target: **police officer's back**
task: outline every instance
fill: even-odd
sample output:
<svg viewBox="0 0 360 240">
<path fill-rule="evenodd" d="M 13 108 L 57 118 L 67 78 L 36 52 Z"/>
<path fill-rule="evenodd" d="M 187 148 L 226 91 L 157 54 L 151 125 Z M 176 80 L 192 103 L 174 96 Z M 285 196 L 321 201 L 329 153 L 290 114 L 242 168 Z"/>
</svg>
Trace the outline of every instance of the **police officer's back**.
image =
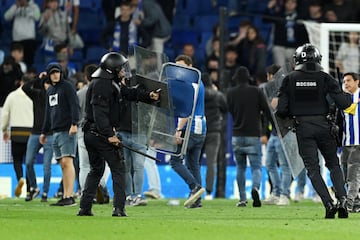
<svg viewBox="0 0 360 240">
<path fill-rule="evenodd" d="M 337 147 L 335 137 L 331 132 L 331 125 L 327 118 L 329 111 L 329 104 L 327 100 L 327 95 L 331 98 L 339 108 L 344 109 L 351 105 L 351 100 L 349 96 L 343 93 L 339 85 L 334 78 L 322 71 L 320 64 L 322 56 L 318 50 L 312 44 L 306 44 L 296 49 L 294 56 L 295 66 L 295 70 L 285 77 L 280 90 L 277 114 L 282 117 L 294 117 L 296 120 L 296 133 L 299 149 L 300 156 L 302 157 L 310 179 L 316 191 L 321 198 L 326 210 L 326 218 L 334 218 L 337 211 L 339 211 L 338 218 L 347 218 L 348 214 L 346 208 L 346 195 L 343 177 L 339 164 L 339 160 L 336 153 Z M 324 157 L 326 165 L 330 172 L 330 176 L 334 186 L 339 203 L 339 205 L 335 206 L 329 193 L 326 185 L 320 173 L 320 169 L 318 159 L 318 148 Z"/>
</svg>

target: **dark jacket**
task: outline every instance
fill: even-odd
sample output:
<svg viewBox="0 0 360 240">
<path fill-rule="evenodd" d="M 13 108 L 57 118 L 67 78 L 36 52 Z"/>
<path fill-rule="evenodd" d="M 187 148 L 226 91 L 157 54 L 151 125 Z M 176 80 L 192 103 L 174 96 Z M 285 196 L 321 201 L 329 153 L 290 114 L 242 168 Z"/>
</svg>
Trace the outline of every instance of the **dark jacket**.
<svg viewBox="0 0 360 240">
<path fill-rule="evenodd" d="M 237 86 L 229 89 L 227 93 L 227 103 L 228 109 L 232 116 L 233 120 L 233 136 L 256 137 L 260 137 L 263 133 L 263 129 L 261 129 L 261 114 L 264 113 L 270 120 L 271 118 L 270 111 L 267 102 L 266 98 L 262 91 L 258 87 L 250 85 L 247 83 L 242 83 Z"/>
<path fill-rule="evenodd" d="M 123 95 L 124 97 L 121 101 L 121 110 L 120 108 L 121 117 L 118 126 L 117 130 L 120 131 L 132 132 L 132 116 L 133 112 L 132 108 L 135 104 L 130 102 L 133 101 L 137 101 L 146 102 L 148 103 L 152 101 L 149 97 L 150 92 L 140 87 L 134 87 L 126 88 L 124 85 L 121 89 L 128 92 L 128 95 Z M 132 79 L 132 81 L 136 81 L 136 79 Z M 130 85 L 130 82 L 126 83 Z M 144 115 L 140 117 L 145 117 L 145 115 Z M 145 113 L 140 113 L 143 114 L 147 114 Z"/>
<path fill-rule="evenodd" d="M 0 67 L 0 106 L 1 108 L 4 104 L 5 100 L 9 93 L 13 91 L 19 87 L 19 83 L 23 74 L 20 68 L 19 64 L 15 63 L 15 61 L 12 57 L 8 56 L 10 57 L 6 57 L 3 63 Z M 8 72 L 4 72 L 4 64 L 8 64 L 12 66 L 12 70 Z"/>
<path fill-rule="evenodd" d="M 44 121 L 42 129 L 42 133 L 46 133 L 50 131 L 50 130 L 54 132 L 68 131 L 72 125 L 77 125 L 79 121 L 80 109 L 78 98 L 76 94 L 76 90 L 72 84 L 68 81 L 61 79 L 57 84 L 49 87 L 46 94 L 46 107 Z"/>
<path fill-rule="evenodd" d="M 251 85 L 249 84 L 250 76 L 248 69 L 246 67 L 240 66 L 236 71 L 233 78 L 234 83 L 238 85 L 229 89 L 227 93 L 227 103 L 228 109 L 232 116 L 233 120 L 233 136 L 255 137 L 265 135 L 265 129 L 261 128 L 262 122 L 262 113 L 271 121 L 271 115 L 270 110 L 268 106 L 267 100 L 262 90 L 256 86 Z"/>
<path fill-rule="evenodd" d="M 156 0 L 144 0 L 143 3 L 144 18 L 141 24 L 141 27 L 148 29 L 151 33 L 153 37 L 162 38 L 169 37 L 171 34 L 171 25 L 165 15 L 159 4 L 158 4 Z"/>
<path fill-rule="evenodd" d="M 222 131 L 222 126 L 223 116 L 227 111 L 226 100 L 224 95 L 219 91 L 215 90 L 210 87 L 205 87 L 205 112 L 206 120 L 207 132 L 218 132 Z"/>
<path fill-rule="evenodd" d="M 126 131 L 131 131 L 131 109 L 127 110 L 123 108 L 122 100 L 135 101 L 142 99 L 146 99 L 150 101 L 149 92 L 143 91 L 136 88 L 129 88 L 125 86 L 120 86 L 114 81 L 108 79 L 94 78 L 91 82 L 87 91 L 86 110 L 86 119 L 91 123 L 95 123 L 96 128 L 99 133 L 107 137 L 114 136 L 114 128 Z"/>
<path fill-rule="evenodd" d="M 265 15 L 273 17 L 274 18 L 264 18 L 264 22 L 269 22 L 274 23 L 274 37 L 273 44 L 275 45 L 292 48 L 295 48 L 305 43 L 309 42 L 307 32 L 303 24 L 296 23 L 298 19 L 299 21 L 299 17 L 296 12 L 287 16 L 284 9 L 283 9 L 276 13 L 273 9 L 266 8 Z M 287 34 L 287 29 L 289 25 L 293 25 L 294 37 L 294 41 L 289 41 Z M 288 21 L 287 18 L 293 19 Z"/>
<path fill-rule="evenodd" d="M 277 110 L 277 115 L 281 117 L 294 116 L 317 115 L 327 115 L 329 112 L 329 104 L 327 98 L 328 94 L 331 98 L 340 109 L 345 109 L 352 103 L 350 95 L 344 94 L 336 80 L 328 74 L 322 71 L 316 72 L 308 72 L 295 70 L 285 77 L 280 88 L 279 99 Z"/>
<path fill-rule="evenodd" d="M 45 112 L 45 107 L 46 91 L 44 87 L 43 86 L 43 80 L 37 78 L 33 80 L 26 83 L 22 86 L 22 90 L 26 93 L 33 102 L 34 122 L 34 124 L 32 130 L 32 134 L 41 134 L 44 120 Z M 48 134 L 50 133 L 46 133 L 44 134 Z"/>
</svg>

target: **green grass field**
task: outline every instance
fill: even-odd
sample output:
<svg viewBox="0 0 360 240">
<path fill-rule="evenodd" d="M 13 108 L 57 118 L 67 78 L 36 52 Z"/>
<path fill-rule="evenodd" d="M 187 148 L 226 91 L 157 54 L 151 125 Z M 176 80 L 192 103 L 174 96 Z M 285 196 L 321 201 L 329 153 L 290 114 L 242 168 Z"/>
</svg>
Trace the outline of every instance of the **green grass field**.
<svg viewBox="0 0 360 240">
<path fill-rule="evenodd" d="M 76 217 L 78 206 L 74 207 L 50 207 L 48 203 L 41 203 L 39 198 L 27 203 L 22 199 L 2 199 L 0 203 L 0 239 L 38 239 L 61 240 L 76 239 L 139 239 L 143 240 L 154 239 L 186 240 L 191 239 L 270 239 L 324 239 L 328 240 L 335 239 L 341 240 L 350 239 L 358 239 L 360 235 L 360 213 L 352 213 L 348 219 L 324 219 L 324 207 L 319 203 L 314 203 L 309 200 L 299 203 L 291 202 L 290 206 L 283 207 L 275 206 L 263 206 L 259 208 L 252 208 L 251 203 L 245 208 L 235 208 L 236 200 L 222 200 L 203 201 L 203 208 L 197 209 L 186 209 L 182 205 L 185 200 L 181 200 L 181 206 L 167 206 L 168 200 L 150 200 L 147 206 L 141 207 L 127 207 L 128 218 L 119 218 L 111 217 L 112 205 L 94 205 L 93 210 L 95 217 Z M 50 203 L 57 201 L 51 198 Z"/>
</svg>

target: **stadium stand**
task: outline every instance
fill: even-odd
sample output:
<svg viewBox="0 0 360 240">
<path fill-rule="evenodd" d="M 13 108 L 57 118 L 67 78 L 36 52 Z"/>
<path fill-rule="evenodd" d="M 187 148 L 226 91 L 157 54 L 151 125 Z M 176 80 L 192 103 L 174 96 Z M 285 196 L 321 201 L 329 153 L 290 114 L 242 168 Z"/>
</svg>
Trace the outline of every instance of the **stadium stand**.
<svg viewBox="0 0 360 240">
<path fill-rule="evenodd" d="M 219 19 L 219 7 L 228 5 L 228 0 L 218 0 L 214 8 L 213 1 L 207 0 L 177 0 L 176 13 L 173 19 L 173 24 L 172 37 L 165 45 L 164 51 L 168 56 L 171 61 L 177 54 L 181 53 L 183 44 L 188 43 L 192 43 L 196 48 L 196 55 L 198 62 L 202 64 L 205 55 L 204 51 L 207 40 L 212 36 L 212 29 L 214 24 L 218 23 Z M 86 1 L 81 1 L 80 12 L 80 18 L 78 24 L 78 31 L 85 44 L 84 50 L 76 50 L 70 60 L 79 65 L 91 62 L 98 62 L 100 57 L 106 50 L 100 47 L 100 35 L 105 26 L 105 18 L 101 8 L 101 0 L 88 0 Z M 258 16 L 266 7 L 267 0 L 248 0 L 246 6 L 248 13 L 229 16 L 227 20 L 227 33 L 236 33 L 240 22 L 244 19 L 251 19 L 258 28 L 263 38 L 266 42 L 271 40 L 271 24 L 263 23 L 261 17 Z M 3 17 L 4 13 L 12 4 L 14 0 L 0 0 L 0 6 L 1 20 L 3 27 L 0 43 L 0 48 L 8 55 L 11 39 L 11 23 L 6 23 Z M 41 51 L 37 51 L 35 58 L 35 64 L 38 68 L 43 63 L 44 59 L 41 55 Z M 43 0 L 34 0 L 41 8 Z M 40 47 L 42 39 L 38 33 L 38 46 Z"/>
</svg>

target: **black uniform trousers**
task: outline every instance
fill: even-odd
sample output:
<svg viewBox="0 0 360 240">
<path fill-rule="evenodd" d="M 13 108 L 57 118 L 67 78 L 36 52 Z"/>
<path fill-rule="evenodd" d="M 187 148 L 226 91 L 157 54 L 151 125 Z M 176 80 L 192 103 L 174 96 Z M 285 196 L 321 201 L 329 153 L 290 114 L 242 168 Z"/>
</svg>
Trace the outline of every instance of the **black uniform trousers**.
<svg viewBox="0 0 360 240">
<path fill-rule="evenodd" d="M 105 167 L 105 161 L 107 162 L 112 174 L 114 196 L 113 199 L 113 206 L 117 208 L 124 209 L 126 197 L 125 192 L 125 174 L 126 172 L 122 149 L 117 148 L 108 143 L 106 139 L 100 136 L 97 136 L 90 132 L 90 130 L 84 131 L 84 139 L 87 150 L 89 155 L 90 171 L 86 179 L 85 185 L 81 199 L 80 204 L 80 208 L 86 210 L 90 210 L 92 206 L 93 200 L 96 194 L 96 190 L 103 175 Z"/>
<path fill-rule="evenodd" d="M 330 133 L 330 126 L 325 116 L 304 116 L 296 118 L 300 124 L 296 128 L 296 133 L 299 149 L 299 153 L 303 160 L 308 173 L 307 174 L 311 181 L 314 188 L 322 200 L 324 205 L 332 200 L 326 185 L 321 175 L 319 163 L 318 150 L 319 149 L 325 160 L 325 166 L 330 170 L 330 177 L 336 192 L 336 197 L 340 198 L 346 195 L 344 179 L 339 163 L 339 159 L 337 155 L 337 146 L 335 138 Z"/>
</svg>

